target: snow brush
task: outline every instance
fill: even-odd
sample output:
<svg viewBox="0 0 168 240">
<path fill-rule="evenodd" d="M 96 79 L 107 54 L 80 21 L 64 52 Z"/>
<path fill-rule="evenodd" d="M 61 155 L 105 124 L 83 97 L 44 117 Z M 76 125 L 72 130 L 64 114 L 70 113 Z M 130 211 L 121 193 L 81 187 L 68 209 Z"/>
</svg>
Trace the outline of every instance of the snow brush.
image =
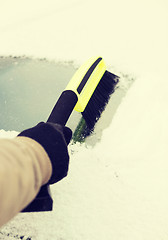
<svg viewBox="0 0 168 240">
<path fill-rule="evenodd" d="M 115 75 L 111 73 L 106 70 L 106 66 L 104 60 L 100 57 L 92 57 L 81 66 L 74 75 L 70 81 L 65 89 L 60 96 L 53 109 L 47 121 L 48 122 L 57 123 L 65 126 L 73 110 L 81 112 L 83 117 L 77 128 L 75 135 L 75 141 L 80 141 L 81 137 L 84 138 L 90 134 L 93 130 L 96 123 L 100 117 L 110 97 L 114 90 L 119 78 Z M 22 212 L 28 212 L 51 211 L 52 209 L 53 201 L 51 197 L 49 185 L 43 185 L 41 189 L 34 201 L 27 206 Z"/>
</svg>

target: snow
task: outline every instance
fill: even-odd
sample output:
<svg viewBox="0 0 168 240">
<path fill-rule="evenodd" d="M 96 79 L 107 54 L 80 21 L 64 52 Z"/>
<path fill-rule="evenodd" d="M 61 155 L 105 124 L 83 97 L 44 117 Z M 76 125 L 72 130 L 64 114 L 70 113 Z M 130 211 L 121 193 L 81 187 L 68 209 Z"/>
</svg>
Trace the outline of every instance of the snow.
<svg viewBox="0 0 168 240">
<path fill-rule="evenodd" d="M 0 137 L 3 138 L 11 138 L 11 139 L 15 137 L 19 134 L 17 131 L 6 131 L 2 129 L 0 131 Z"/>
<path fill-rule="evenodd" d="M 167 224 L 168 220 L 168 177 L 167 172 L 168 166 L 167 157 L 168 129 L 167 125 L 168 119 L 167 104 L 168 100 L 167 65 L 168 18 L 167 13 L 168 2 L 164 0 L 146 0 L 136 1 L 130 0 L 126 1 L 122 0 L 114 1 L 109 0 L 99 1 L 92 0 L 88 1 L 67 0 L 29 1 L 30 2 L 18 0 L 14 2 L 7 0 L 1 4 L 0 13 L 0 30 L 1 34 L 0 43 L 1 47 L 0 55 L 23 55 L 35 57 L 44 57 L 57 60 L 74 60 L 78 65 L 91 56 L 99 54 L 103 56 L 108 66 L 119 71 L 125 71 L 137 76 L 136 80 L 127 92 L 116 112 L 109 127 L 104 130 L 100 141 L 93 148 L 85 145 L 70 145 L 71 160 L 69 173 L 68 177 L 52 188 L 54 203 L 54 209 L 53 213 L 27 214 L 20 214 L 3 229 L 0 234 L 1 239 L 19 238 L 19 236 L 31 237 L 33 239 L 73 239 L 98 240 L 103 239 L 156 240 L 160 239 L 167 240 L 168 234 Z M 2 129 L 0 135 L 13 137 L 17 132 L 7 133 Z"/>
</svg>

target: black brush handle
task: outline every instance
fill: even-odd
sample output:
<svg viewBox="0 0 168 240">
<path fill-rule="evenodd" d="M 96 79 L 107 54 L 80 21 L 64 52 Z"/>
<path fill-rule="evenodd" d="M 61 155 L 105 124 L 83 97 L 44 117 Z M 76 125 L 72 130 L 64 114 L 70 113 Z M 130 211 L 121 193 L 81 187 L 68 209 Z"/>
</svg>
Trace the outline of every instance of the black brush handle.
<svg viewBox="0 0 168 240">
<path fill-rule="evenodd" d="M 47 121 L 48 122 L 57 123 L 65 126 L 67 121 L 71 114 L 78 100 L 76 93 L 70 90 L 65 90 L 61 95 L 55 105 Z"/>
<path fill-rule="evenodd" d="M 78 100 L 78 98 L 76 94 L 73 91 L 69 90 L 65 90 L 61 95 L 55 105 L 47 121 L 48 122 L 57 123 L 65 126 L 65 125 L 75 106 Z M 53 201 L 50 193 L 50 189 L 48 184 L 47 184 L 43 186 L 42 186 L 38 194 L 34 200 L 24 209 L 23 208 L 22 212 L 33 212 L 48 211 L 52 211 L 52 209 Z"/>
<path fill-rule="evenodd" d="M 21 211 L 25 213 L 26 212 L 37 212 L 52 211 L 53 206 L 53 202 L 50 191 L 50 188 L 48 184 L 44 185 L 43 185 L 40 190 L 38 194 L 34 200 L 25 208 Z"/>
</svg>

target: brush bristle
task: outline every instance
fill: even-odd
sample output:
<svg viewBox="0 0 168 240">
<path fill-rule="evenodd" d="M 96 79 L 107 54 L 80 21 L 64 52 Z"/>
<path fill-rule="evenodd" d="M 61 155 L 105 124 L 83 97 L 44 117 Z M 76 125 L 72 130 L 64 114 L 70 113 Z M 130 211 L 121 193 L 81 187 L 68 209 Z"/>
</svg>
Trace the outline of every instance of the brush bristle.
<svg viewBox="0 0 168 240">
<path fill-rule="evenodd" d="M 103 112 L 109 100 L 111 94 L 114 92 L 116 84 L 118 83 L 119 79 L 119 77 L 107 71 L 106 70 L 103 76 L 95 90 L 84 111 L 85 112 L 82 112 L 83 117 L 86 123 L 86 127 L 84 135 L 87 136 L 92 132 L 96 123 L 100 117 L 102 112 Z"/>
</svg>

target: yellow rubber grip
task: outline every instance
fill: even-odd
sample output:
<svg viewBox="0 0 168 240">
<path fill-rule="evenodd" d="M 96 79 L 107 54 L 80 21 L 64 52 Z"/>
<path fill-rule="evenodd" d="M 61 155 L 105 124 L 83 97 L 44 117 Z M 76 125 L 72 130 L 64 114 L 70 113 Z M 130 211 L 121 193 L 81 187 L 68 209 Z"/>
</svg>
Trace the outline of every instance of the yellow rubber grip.
<svg viewBox="0 0 168 240">
<path fill-rule="evenodd" d="M 92 57 L 81 66 L 74 75 L 68 84 L 65 90 L 71 90 L 75 92 L 78 98 L 78 101 L 74 109 L 75 110 L 79 112 L 83 112 L 87 105 L 89 101 L 97 86 L 105 72 L 106 68 L 106 66 L 104 60 L 100 57 Z"/>
</svg>

